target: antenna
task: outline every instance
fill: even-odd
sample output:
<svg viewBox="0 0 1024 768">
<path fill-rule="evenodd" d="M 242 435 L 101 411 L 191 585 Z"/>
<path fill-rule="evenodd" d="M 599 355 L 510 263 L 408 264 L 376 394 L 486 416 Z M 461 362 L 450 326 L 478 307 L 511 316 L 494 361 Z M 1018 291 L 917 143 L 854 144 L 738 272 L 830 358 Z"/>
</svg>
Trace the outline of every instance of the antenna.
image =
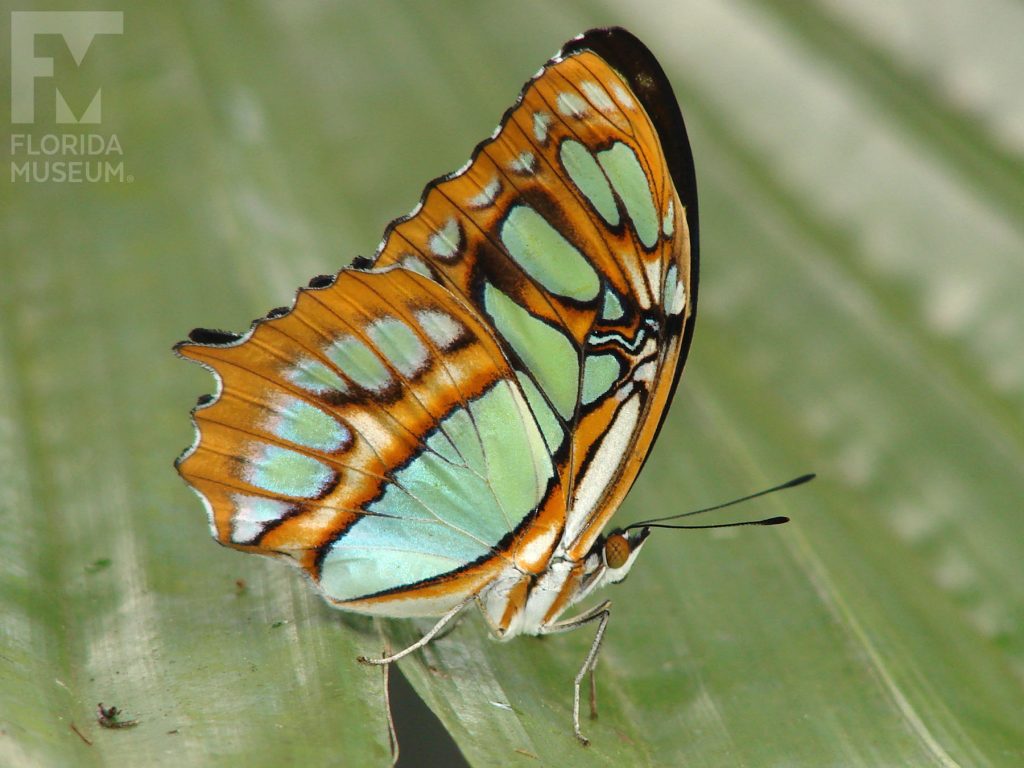
<svg viewBox="0 0 1024 768">
<path fill-rule="evenodd" d="M 778 516 L 757 520 L 718 524 L 696 525 L 670 525 L 664 524 L 670 521 L 718 510 L 760 497 L 774 492 L 798 486 L 806 483 L 815 478 L 815 473 L 808 473 L 778 485 L 723 503 L 689 512 L 652 519 L 631 524 L 622 530 L 623 532 L 636 528 L 693 529 L 724 528 L 751 525 L 776 525 L 785 523 L 789 521 L 788 517 Z"/>
</svg>

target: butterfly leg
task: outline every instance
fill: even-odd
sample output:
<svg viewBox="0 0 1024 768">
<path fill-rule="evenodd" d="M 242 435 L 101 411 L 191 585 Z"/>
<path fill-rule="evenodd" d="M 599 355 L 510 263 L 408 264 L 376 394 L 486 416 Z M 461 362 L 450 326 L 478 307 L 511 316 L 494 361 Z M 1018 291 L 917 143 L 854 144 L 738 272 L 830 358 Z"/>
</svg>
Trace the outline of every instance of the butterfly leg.
<svg viewBox="0 0 1024 768">
<path fill-rule="evenodd" d="M 391 762 L 392 768 L 397 766 L 400 750 L 397 733 L 392 711 L 390 692 L 390 664 L 383 664 L 381 667 L 383 675 L 383 691 L 388 737 L 392 761 Z M 390 646 L 385 639 L 385 647 L 382 655 L 385 657 L 390 653 Z"/>
<path fill-rule="evenodd" d="M 596 673 L 597 659 L 596 657 L 592 666 L 591 666 L 589 678 L 590 682 L 590 715 L 591 719 L 596 719 L 598 715 L 597 709 L 596 692 Z"/>
<path fill-rule="evenodd" d="M 356 659 L 361 663 L 372 665 L 386 665 L 394 662 L 425 646 L 439 634 L 474 598 L 470 597 L 456 605 L 441 617 L 433 627 L 416 642 L 404 649 L 396 653 L 378 658 L 360 656 Z"/>
<path fill-rule="evenodd" d="M 586 657 L 574 680 L 573 707 L 573 718 L 574 734 L 583 746 L 587 746 L 590 742 L 582 733 L 580 725 L 580 704 L 582 683 L 587 675 L 591 675 L 591 715 L 596 718 L 596 686 L 593 675 L 610 615 L 610 601 L 606 601 L 571 619 L 554 623 L 545 627 L 543 634 L 552 634 L 570 631 L 597 620 L 598 626 L 594 640 Z"/>
</svg>

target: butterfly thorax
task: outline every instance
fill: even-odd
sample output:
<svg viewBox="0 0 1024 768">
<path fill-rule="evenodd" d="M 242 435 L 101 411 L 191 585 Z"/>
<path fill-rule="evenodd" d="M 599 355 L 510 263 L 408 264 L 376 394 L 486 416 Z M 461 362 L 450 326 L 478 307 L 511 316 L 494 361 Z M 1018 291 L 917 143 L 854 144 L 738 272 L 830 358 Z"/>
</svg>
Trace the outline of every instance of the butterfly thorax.
<svg viewBox="0 0 1024 768">
<path fill-rule="evenodd" d="M 495 636 L 502 640 L 508 640 L 519 635 L 539 635 L 547 633 L 561 618 L 565 612 L 607 584 L 620 582 L 627 576 L 647 536 L 646 529 L 628 536 L 615 533 L 607 537 L 601 536 L 583 559 L 575 560 L 566 555 L 566 543 L 560 544 L 545 570 L 538 574 L 528 574 L 514 566 L 509 566 L 481 596 L 480 604 Z M 621 551 L 610 555 L 609 542 L 625 547 L 625 557 L 619 557 Z"/>
</svg>

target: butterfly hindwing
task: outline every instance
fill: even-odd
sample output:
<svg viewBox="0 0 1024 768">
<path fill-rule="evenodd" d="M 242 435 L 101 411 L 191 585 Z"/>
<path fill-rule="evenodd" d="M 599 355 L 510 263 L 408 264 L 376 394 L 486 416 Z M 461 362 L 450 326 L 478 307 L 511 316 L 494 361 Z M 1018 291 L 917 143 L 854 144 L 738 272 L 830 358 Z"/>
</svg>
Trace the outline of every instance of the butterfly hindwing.
<svg viewBox="0 0 1024 768">
<path fill-rule="evenodd" d="M 342 604 L 460 572 L 475 584 L 474 566 L 504 551 L 526 519 L 536 519 L 542 501 L 558 494 L 555 473 L 542 434 L 501 351 L 478 315 L 437 284 L 404 268 L 382 272 L 343 271 L 331 286 L 301 292 L 291 313 L 257 323 L 247 337 L 227 345 L 183 343 L 178 352 L 215 370 L 221 382 L 221 397 L 195 410 L 198 442 L 180 461 L 179 470 L 207 501 L 216 538 L 229 546 L 291 557 L 309 573 L 332 601 Z"/>
</svg>

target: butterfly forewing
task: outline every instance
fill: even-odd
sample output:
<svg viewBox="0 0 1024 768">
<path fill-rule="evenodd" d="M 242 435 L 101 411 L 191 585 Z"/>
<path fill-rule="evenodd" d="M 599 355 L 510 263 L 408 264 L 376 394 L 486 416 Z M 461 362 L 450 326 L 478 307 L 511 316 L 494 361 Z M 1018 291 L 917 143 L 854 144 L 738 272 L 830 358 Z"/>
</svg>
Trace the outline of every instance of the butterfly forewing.
<svg viewBox="0 0 1024 768">
<path fill-rule="evenodd" d="M 329 599 L 343 607 L 392 615 L 435 615 L 481 591 L 510 563 L 524 573 L 542 573 L 559 545 L 572 560 L 583 557 L 630 487 L 652 443 L 675 383 L 692 327 L 696 284 L 695 198 L 685 133 L 667 82 L 653 58 L 634 37 L 599 30 L 573 42 L 529 82 L 492 137 L 478 146 L 464 170 L 430 183 L 416 211 L 390 225 L 370 270 L 347 270 L 301 291 L 292 310 L 262 319 L 242 338 L 199 331 L 177 351 L 215 371 L 221 390 L 194 410 L 198 440 L 179 460 L 179 471 L 205 501 L 217 540 L 240 549 L 287 557 L 307 571 Z"/>
<path fill-rule="evenodd" d="M 377 265 L 401 264 L 430 274 L 474 305 L 489 324 L 517 376 L 556 461 L 568 502 L 565 531 L 569 552 L 577 558 L 586 552 L 627 492 L 647 454 L 674 385 L 686 323 L 692 315 L 691 251 L 686 203 L 680 198 L 657 130 L 629 79 L 597 54 L 585 49 L 550 62 L 526 87 L 519 101 L 506 115 L 494 137 L 479 146 L 464 171 L 430 185 L 417 212 L 394 225 L 379 252 Z"/>
</svg>

